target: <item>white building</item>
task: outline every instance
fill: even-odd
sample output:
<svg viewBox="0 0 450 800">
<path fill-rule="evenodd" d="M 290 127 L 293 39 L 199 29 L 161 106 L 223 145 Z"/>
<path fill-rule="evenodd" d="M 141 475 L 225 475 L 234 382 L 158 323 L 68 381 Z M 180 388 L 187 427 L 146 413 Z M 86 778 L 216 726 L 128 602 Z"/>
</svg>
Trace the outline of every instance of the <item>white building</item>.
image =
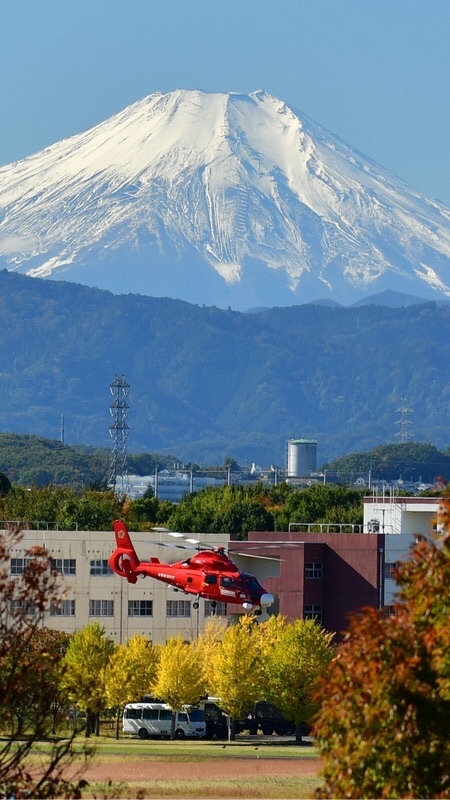
<svg viewBox="0 0 450 800">
<path fill-rule="evenodd" d="M 20 544 L 12 548 L 10 565 L 11 575 L 20 575 L 25 565 L 26 551 L 33 546 L 44 547 L 61 575 L 61 584 L 67 593 L 61 607 L 48 610 L 43 625 L 71 633 L 95 621 L 104 626 L 108 638 L 120 644 L 136 633 L 147 635 L 154 643 L 165 643 L 167 639 L 181 633 L 185 639 L 196 638 L 203 629 L 206 619 L 212 614 L 209 601 L 200 600 L 199 609 L 192 608 L 195 597 L 176 591 L 171 587 L 149 577 L 141 579 L 133 585 L 111 572 L 107 562 L 115 547 L 114 532 L 26 530 Z M 177 549 L 174 541 L 165 532 L 130 533 L 139 557 L 145 561 L 155 556 L 165 563 L 183 560 L 183 550 Z M 228 544 L 229 537 L 206 533 L 202 538 L 205 543 L 213 546 Z M 217 614 L 226 623 L 226 608 L 218 603 Z M 163 546 L 160 542 L 168 542 L 172 547 Z"/>
<path fill-rule="evenodd" d="M 396 534 L 427 535 L 436 525 L 441 499 L 436 497 L 400 497 L 392 492 L 364 498 L 364 531 Z"/>
<path fill-rule="evenodd" d="M 162 470 L 154 475 L 141 476 L 133 475 L 127 475 L 127 493 L 132 500 L 143 497 L 148 488 L 151 488 L 155 497 L 160 501 L 166 500 L 173 503 L 177 503 L 181 501 L 183 497 L 194 492 L 197 492 L 209 486 L 221 486 L 226 483 L 226 479 L 221 480 L 214 477 L 192 475 L 191 472 Z M 116 488 L 120 494 L 120 490 L 117 485 Z"/>
<path fill-rule="evenodd" d="M 370 533 L 384 533 L 384 606 L 392 606 L 397 589 L 395 580 L 393 576 L 396 564 L 407 560 L 414 545 L 419 537 L 429 536 L 437 527 L 439 523 L 440 498 L 434 497 L 400 497 L 391 492 L 364 498 L 364 531 Z"/>
</svg>

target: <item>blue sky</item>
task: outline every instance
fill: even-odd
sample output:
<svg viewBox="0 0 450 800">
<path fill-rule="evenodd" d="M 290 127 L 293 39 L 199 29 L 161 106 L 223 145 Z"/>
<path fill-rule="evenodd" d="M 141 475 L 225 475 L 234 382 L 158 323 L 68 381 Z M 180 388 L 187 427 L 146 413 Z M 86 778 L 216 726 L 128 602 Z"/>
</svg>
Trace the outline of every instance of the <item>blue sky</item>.
<svg viewBox="0 0 450 800">
<path fill-rule="evenodd" d="M 0 52 L 0 165 L 15 161 L 61 139 L 87 129 L 148 94 L 178 88 L 248 92 L 261 88 L 288 102 L 419 190 L 450 205 L 450 169 L 449 146 L 450 116 L 450 0 L 226 0 L 13 0 L 0 0 L 1 47 Z"/>
</svg>

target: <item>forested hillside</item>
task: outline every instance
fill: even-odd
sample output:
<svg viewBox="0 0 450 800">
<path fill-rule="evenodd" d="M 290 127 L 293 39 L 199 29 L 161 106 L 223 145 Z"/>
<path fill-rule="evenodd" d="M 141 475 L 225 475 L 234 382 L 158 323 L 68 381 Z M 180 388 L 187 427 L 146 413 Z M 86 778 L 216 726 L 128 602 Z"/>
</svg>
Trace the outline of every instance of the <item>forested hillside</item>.
<svg viewBox="0 0 450 800">
<path fill-rule="evenodd" d="M 43 487 L 52 484 L 56 486 L 66 486 L 74 488 L 106 486 L 111 450 L 98 448 L 64 446 L 59 441 L 42 438 L 36 436 L 0 433 L 0 472 L 5 474 L 12 483 L 27 486 Z M 129 472 L 141 475 L 152 474 L 156 466 L 160 469 L 173 466 L 174 457 L 146 453 L 128 456 Z"/>
<path fill-rule="evenodd" d="M 441 484 L 450 482 L 450 452 L 440 452 L 435 446 L 413 442 L 380 446 L 368 452 L 346 454 L 327 465 L 327 470 L 338 478 L 350 482 L 361 476 L 375 480 L 395 481 L 401 479 L 405 481 L 431 483 L 436 481 Z"/>
<path fill-rule="evenodd" d="M 414 412 L 414 438 L 444 448 L 449 445 L 450 390 L 448 380 L 450 361 L 450 307 L 437 308 L 433 302 L 399 309 L 374 306 L 342 308 L 307 305 L 247 314 L 134 295 L 119 296 L 69 283 L 44 281 L 0 270 L 0 311 L 5 324 L 0 327 L 0 370 L 2 385 L 0 430 L 58 439 L 63 416 L 66 443 L 110 447 L 110 385 L 117 374 L 124 374 L 130 386 L 128 451 L 176 453 L 178 458 L 203 464 L 219 464 L 230 454 L 242 464 L 284 465 L 286 440 L 302 436 L 317 439 L 319 464 L 347 453 L 366 451 L 376 446 L 396 441 L 398 410 L 406 401 Z"/>
</svg>

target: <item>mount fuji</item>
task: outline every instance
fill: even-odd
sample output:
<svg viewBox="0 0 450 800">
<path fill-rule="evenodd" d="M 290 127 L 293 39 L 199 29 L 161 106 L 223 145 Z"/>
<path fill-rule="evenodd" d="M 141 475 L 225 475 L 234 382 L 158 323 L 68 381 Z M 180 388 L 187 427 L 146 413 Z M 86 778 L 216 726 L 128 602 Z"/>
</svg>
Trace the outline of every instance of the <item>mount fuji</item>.
<svg viewBox="0 0 450 800">
<path fill-rule="evenodd" d="M 109 290 L 116 294 L 132 293 L 185 300 L 192 303 L 246 310 L 253 307 L 300 304 L 324 298 L 348 305 L 378 291 L 396 291 L 430 299 L 450 298 L 450 209 L 416 191 L 282 101 L 262 91 L 245 94 L 178 90 L 150 95 L 92 129 L 59 142 L 34 155 L 0 169 L 0 267 L 41 278 L 61 279 Z"/>
</svg>

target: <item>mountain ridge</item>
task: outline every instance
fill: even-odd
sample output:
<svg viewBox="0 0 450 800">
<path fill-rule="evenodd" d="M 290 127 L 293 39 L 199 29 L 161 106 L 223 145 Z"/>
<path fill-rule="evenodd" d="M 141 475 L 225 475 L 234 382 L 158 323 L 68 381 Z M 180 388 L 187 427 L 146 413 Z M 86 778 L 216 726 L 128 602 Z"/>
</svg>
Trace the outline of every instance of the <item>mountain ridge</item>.
<svg viewBox="0 0 450 800">
<path fill-rule="evenodd" d="M 122 296 L 68 282 L 35 279 L 1 269 L 0 274 L 0 314 L 7 323 L 0 327 L 0 372 L 1 380 L 0 431 L 58 439 L 63 416 L 66 443 L 110 448 L 111 386 L 116 374 L 124 374 L 130 387 L 129 452 L 175 453 L 181 460 L 218 464 L 231 455 L 241 464 L 284 464 L 287 439 L 305 436 L 318 441 L 318 464 L 330 461 L 342 453 L 368 450 L 396 439 L 401 408 L 408 402 L 413 408 L 413 438 L 448 448 L 450 345 L 450 306 L 437 307 L 434 301 L 395 309 L 373 305 L 352 308 L 306 305 L 275 308 L 253 314 L 196 305 L 168 298 L 153 298 L 130 294 Z"/>
<path fill-rule="evenodd" d="M 133 292 L 243 310 L 254 306 L 302 304 L 320 295 L 348 305 L 375 291 L 396 290 L 430 299 L 450 296 L 450 211 L 441 204 L 423 196 L 299 112 L 263 91 L 245 94 L 177 90 L 148 96 L 93 128 L 62 141 L 26 159 L 0 169 L 0 266 L 37 277 L 61 278 L 121 293 Z"/>
</svg>

